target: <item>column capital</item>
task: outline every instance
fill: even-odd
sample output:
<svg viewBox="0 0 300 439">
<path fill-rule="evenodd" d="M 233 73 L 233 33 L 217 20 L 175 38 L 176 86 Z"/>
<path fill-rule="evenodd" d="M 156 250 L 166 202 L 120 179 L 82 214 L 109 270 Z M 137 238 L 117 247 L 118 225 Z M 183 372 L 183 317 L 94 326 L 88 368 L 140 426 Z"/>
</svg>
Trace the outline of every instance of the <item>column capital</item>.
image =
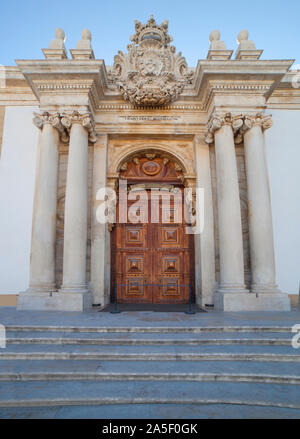
<svg viewBox="0 0 300 439">
<path fill-rule="evenodd" d="M 95 127 L 95 123 L 93 117 L 91 113 L 87 111 L 82 113 L 78 111 L 73 111 L 71 112 L 63 112 L 61 121 L 63 126 L 69 131 L 71 129 L 72 125 L 77 123 L 81 125 L 88 131 L 89 135 L 89 141 L 93 143 L 95 143 L 97 139 L 96 134 Z"/>
<path fill-rule="evenodd" d="M 259 113 L 253 113 L 245 114 L 243 117 L 244 123 L 242 128 L 243 132 L 244 132 L 253 127 L 254 126 L 259 126 L 264 130 L 268 129 L 268 128 L 272 127 L 273 123 L 272 119 L 272 115 L 267 115 L 262 112 L 257 112 Z"/>
<path fill-rule="evenodd" d="M 215 132 L 224 126 L 227 125 L 231 127 L 234 135 L 238 132 L 243 125 L 243 117 L 240 113 L 235 115 L 229 112 L 214 112 L 211 116 L 208 122 L 207 126 L 207 130 L 204 137 L 205 142 L 209 144 L 214 142 L 214 136 Z"/>
<path fill-rule="evenodd" d="M 240 125 L 236 125 L 235 136 L 235 143 L 237 144 L 241 143 L 244 139 L 244 134 L 254 126 L 260 126 L 263 131 L 271 127 L 273 123 L 272 120 L 272 115 L 266 115 L 262 112 L 257 113 L 249 113 L 240 115 L 240 121 L 241 119 Z"/>
<path fill-rule="evenodd" d="M 42 112 L 44 113 L 38 113 L 34 112 L 34 116 L 33 121 L 34 124 L 37 128 L 42 129 L 44 125 L 48 124 L 50 125 L 58 131 L 61 139 L 64 143 L 68 142 L 68 135 L 64 127 L 61 122 L 61 118 L 59 113 L 57 112 L 51 113 L 47 111 Z"/>
</svg>

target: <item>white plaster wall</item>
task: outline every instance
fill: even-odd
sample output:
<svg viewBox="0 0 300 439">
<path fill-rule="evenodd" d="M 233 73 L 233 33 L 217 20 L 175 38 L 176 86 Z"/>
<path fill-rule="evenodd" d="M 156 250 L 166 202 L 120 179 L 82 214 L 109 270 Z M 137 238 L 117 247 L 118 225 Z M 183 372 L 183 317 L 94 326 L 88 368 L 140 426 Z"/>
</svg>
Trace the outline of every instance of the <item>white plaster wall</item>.
<svg viewBox="0 0 300 439">
<path fill-rule="evenodd" d="M 266 131 L 266 152 L 269 172 L 273 219 L 273 223 L 275 247 L 275 255 L 277 274 L 277 282 L 279 287 L 283 292 L 290 293 L 298 293 L 300 278 L 300 111 L 292 110 L 273 110 L 269 112 L 273 115 L 273 127 Z"/>
<path fill-rule="evenodd" d="M 33 111 L 38 110 L 34 107 L 7 107 L 5 114 L 2 148 L 2 153 L 0 159 L 0 294 L 6 293 L 17 293 L 28 288 L 29 278 L 30 246 L 31 237 L 32 215 L 38 136 L 38 129 L 32 124 Z"/>
</svg>

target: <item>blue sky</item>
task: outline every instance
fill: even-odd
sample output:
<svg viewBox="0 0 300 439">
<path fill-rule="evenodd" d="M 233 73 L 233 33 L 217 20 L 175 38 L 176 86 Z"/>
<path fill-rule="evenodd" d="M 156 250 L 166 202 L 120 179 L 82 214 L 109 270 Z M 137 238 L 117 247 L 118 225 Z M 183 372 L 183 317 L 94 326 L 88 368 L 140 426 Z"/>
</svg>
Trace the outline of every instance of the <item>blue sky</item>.
<svg viewBox="0 0 300 439">
<path fill-rule="evenodd" d="M 0 46 L 0 65 L 15 65 L 14 59 L 43 59 L 41 48 L 48 47 L 50 39 L 53 38 L 56 26 L 63 28 L 66 34 L 66 49 L 75 48 L 83 27 L 91 30 L 93 38 L 92 44 L 96 58 L 105 60 L 105 64 L 112 64 L 114 56 L 119 49 L 125 51 L 131 34 L 134 33 L 134 18 L 144 22 L 153 14 L 157 21 L 169 20 L 169 32 L 173 37 L 176 48 L 182 52 L 190 66 L 195 66 L 198 59 L 205 59 L 209 45 L 208 37 L 211 30 L 220 29 L 222 39 L 227 44 L 227 48 L 237 49 L 236 37 L 239 31 L 245 28 L 249 30 L 249 39 L 253 40 L 258 49 L 264 49 L 263 59 L 294 59 L 300 64 L 300 35 L 300 0 L 253 0 L 249 1 L 237 0 L 126 0 L 20 0 L 12 0 L 1 5 Z"/>
</svg>

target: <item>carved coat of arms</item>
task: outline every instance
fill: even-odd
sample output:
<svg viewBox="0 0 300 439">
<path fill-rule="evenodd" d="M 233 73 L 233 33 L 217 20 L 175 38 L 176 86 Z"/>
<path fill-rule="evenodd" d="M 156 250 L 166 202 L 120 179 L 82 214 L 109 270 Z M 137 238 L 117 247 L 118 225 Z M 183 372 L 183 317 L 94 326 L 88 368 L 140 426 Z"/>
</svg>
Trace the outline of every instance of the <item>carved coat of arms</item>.
<svg viewBox="0 0 300 439">
<path fill-rule="evenodd" d="M 129 101 L 136 106 L 160 106 L 168 104 L 174 101 L 184 89 L 185 85 L 192 82 L 193 73 L 188 71 L 188 67 L 185 59 L 180 52 L 176 54 L 176 48 L 170 45 L 172 38 L 168 33 L 168 21 L 163 22 L 161 25 L 157 25 L 152 15 L 145 25 L 135 20 L 135 33 L 131 38 L 132 44 L 127 45 L 128 53 L 118 52 L 114 59 L 113 74 L 113 79 L 123 96 L 125 100 Z"/>
</svg>

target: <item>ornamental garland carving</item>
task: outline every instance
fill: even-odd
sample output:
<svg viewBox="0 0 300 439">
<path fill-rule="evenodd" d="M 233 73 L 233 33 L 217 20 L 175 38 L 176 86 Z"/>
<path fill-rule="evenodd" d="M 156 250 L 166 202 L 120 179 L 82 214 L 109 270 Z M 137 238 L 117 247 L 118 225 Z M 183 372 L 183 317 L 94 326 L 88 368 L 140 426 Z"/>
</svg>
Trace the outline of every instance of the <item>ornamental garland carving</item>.
<svg viewBox="0 0 300 439">
<path fill-rule="evenodd" d="M 125 100 L 136 106 L 150 107 L 167 105 L 176 100 L 183 90 L 186 85 L 192 82 L 193 77 L 193 73 L 188 71 L 188 67 L 185 59 L 180 52 L 176 54 L 176 48 L 170 45 L 172 38 L 168 33 L 168 21 L 164 21 L 161 25 L 157 25 L 152 15 L 146 24 L 135 21 L 135 33 L 131 38 L 132 44 L 127 45 L 128 53 L 124 54 L 121 50 L 115 57 L 112 75 L 114 82 L 117 86 Z"/>
</svg>

